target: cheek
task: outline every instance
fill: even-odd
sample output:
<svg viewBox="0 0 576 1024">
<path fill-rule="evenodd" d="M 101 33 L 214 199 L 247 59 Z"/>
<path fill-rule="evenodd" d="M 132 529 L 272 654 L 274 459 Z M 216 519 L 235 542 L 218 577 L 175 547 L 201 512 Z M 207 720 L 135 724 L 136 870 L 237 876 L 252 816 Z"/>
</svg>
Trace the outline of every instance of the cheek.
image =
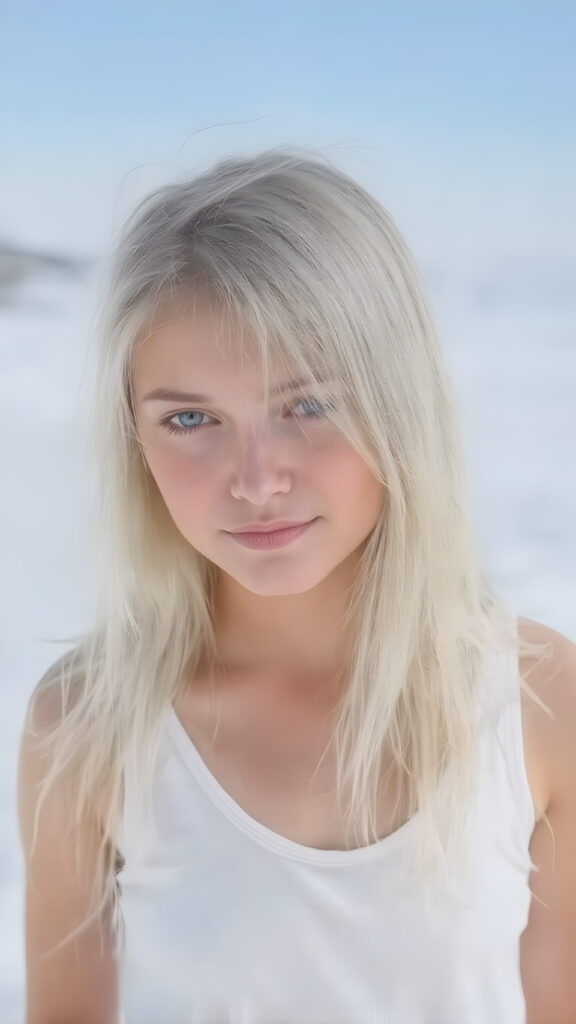
<svg viewBox="0 0 576 1024">
<path fill-rule="evenodd" d="M 385 488 L 375 477 L 365 462 L 349 444 L 345 443 L 324 451 L 320 466 L 320 474 L 329 487 L 331 492 L 339 496 L 344 505 L 369 510 L 380 509 L 384 500 Z"/>
<path fill-rule="evenodd" d="M 192 507 L 190 503 L 193 499 L 195 513 L 200 513 L 204 503 L 204 498 L 209 499 L 211 475 L 210 468 L 199 462 L 185 457 L 175 449 L 169 449 L 159 446 L 148 446 L 145 453 L 149 469 L 169 509 L 175 513 L 184 506 L 189 516 Z"/>
</svg>

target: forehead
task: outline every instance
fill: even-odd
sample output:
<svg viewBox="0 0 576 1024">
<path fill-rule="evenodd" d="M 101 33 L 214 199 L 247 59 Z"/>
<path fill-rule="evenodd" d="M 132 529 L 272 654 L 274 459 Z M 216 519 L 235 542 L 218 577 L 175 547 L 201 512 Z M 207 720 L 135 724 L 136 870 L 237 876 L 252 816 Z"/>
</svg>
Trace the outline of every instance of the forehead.
<svg viewBox="0 0 576 1024">
<path fill-rule="evenodd" d="M 136 347 L 133 354 L 132 371 L 135 393 L 140 397 L 148 388 L 187 386 L 194 390 L 216 395 L 225 390 L 238 390 L 239 383 L 259 390 L 262 386 L 263 372 L 257 343 L 243 325 L 233 323 L 208 305 L 197 305 L 193 310 L 163 318 Z M 286 356 L 277 356 L 271 358 L 270 389 L 291 375 L 296 376 L 296 368 Z"/>
<path fill-rule="evenodd" d="M 198 305 L 192 310 L 177 311 L 165 315 L 152 325 L 147 335 L 138 345 L 135 356 L 139 361 L 146 359 L 194 358 L 201 359 L 205 362 L 225 362 L 233 363 L 249 353 L 253 357 L 256 352 L 256 344 L 254 340 L 240 323 L 233 323 L 221 313 L 206 304 Z"/>
</svg>

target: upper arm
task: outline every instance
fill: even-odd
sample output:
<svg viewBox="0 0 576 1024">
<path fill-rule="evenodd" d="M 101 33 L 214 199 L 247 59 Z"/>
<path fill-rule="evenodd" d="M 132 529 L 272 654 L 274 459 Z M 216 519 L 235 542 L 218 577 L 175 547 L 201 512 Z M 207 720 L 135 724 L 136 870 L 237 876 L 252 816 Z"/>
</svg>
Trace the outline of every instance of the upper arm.
<svg viewBox="0 0 576 1024">
<path fill-rule="evenodd" d="M 118 1018 L 117 969 L 111 924 L 95 922 L 46 960 L 40 958 L 85 919 L 89 908 L 88 879 L 98 837 L 98 830 L 95 823 L 71 830 L 67 818 L 67 792 L 64 783 L 57 779 L 41 808 L 35 845 L 32 850 L 32 841 L 37 790 L 46 769 L 45 758 L 39 754 L 33 734 L 24 728 L 20 743 L 18 767 L 18 809 L 20 836 L 25 862 L 26 1024 L 116 1024 Z M 55 689 L 47 689 L 37 700 L 32 721 L 32 730 L 42 736 L 59 713 L 59 695 Z M 86 871 L 80 876 L 77 870 L 73 847 L 76 838 L 80 844 L 81 859 Z"/>
<path fill-rule="evenodd" d="M 538 746 L 549 782 L 546 813 L 534 830 L 530 846 L 530 855 L 538 870 L 531 873 L 530 886 L 533 894 L 527 927 L 521 939 L 521 964 L 527 1011 L 527 1024 L 573 1024 L 576 1019 L 576 644 L 561 634 L 542 626 L 539 639 L 552 640 L 556 675 L 542 673 L 529 678 L 529 683 L 554 714 L 554 723 L 542 713 L 538 733 Z"/>
</svg>

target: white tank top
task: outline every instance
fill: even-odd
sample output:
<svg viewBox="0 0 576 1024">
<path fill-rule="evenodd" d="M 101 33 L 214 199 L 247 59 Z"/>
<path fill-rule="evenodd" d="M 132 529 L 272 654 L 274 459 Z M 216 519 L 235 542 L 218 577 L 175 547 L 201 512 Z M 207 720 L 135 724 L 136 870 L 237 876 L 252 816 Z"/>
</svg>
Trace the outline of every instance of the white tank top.
<svg viewBox="0 0 576 1024">
<path fill-rule="evenodd" d="M 171 705 L 166 715 L 155 779 L 156 836 L 136 822 L 134 780 L 127 775 L 121 851 L 126 863 L 118 875 L 123 942 L 120 964 L 121 1024 L 428 1024 L 525 1024 L 526 1014 L 520 971 L 519 939 L 528 921 L 530 860 L 528 849 L 535 820 L 524 762 L 517 649 L 509 647 L 491 656 L 486 693 L 492 693 L 480 738 L 481 763 L 477 800 L 474 804 L 475 854 L 470 883 L 458 910 L 440 898 L 424 917 L 418 880 L 405 878 L 402 871 L 417 814 L 399 829 L 373 845 L 355 850 L 323 850 L 302 845 L 274 832 L 246 813 L 211 775 Z"/>
</svg>

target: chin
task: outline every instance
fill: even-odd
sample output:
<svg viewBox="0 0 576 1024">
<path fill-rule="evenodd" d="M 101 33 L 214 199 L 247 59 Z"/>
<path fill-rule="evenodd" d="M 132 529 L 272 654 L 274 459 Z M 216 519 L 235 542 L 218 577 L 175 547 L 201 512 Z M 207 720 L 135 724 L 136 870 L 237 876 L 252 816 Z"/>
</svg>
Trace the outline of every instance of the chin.
<svg viewBox="0 0 576 1024">
<path fill-rule="evenodd" d="M 233 578 L 243 587 L 253 594 L 265 597 L 279 597 L 297 595 L 307 593 L 322 583 L 326 576 L 325 574 L 311 579 L 309 575 L 301 574 L 300 578 L 290 580 L 286 578 L 287 574 L 278 571 L 270 574 L 268 579 L 264 578 L 264 573 L 260 579 L 239 577 L 232 573 L 227 574 Z"/>
</svg>

